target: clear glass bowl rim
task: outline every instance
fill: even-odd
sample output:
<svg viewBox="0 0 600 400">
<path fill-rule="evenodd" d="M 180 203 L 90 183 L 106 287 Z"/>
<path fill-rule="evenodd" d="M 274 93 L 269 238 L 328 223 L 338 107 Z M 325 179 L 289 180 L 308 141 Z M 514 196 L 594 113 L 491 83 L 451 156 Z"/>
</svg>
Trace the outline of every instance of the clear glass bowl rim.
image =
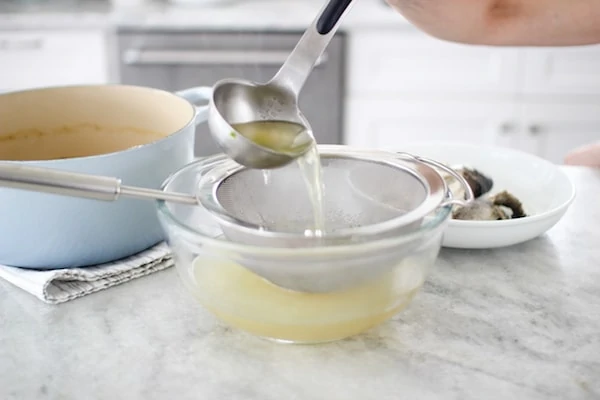
<svg viewBox="0 0 600 400">
<path fill-rule="evenodd" d="M 424 221 L 420 227 L 414 231 L 396 236 L 369 240 L 367 241 L 316 247 L 306 247 L 288 248 L 259 246 L 232 242 L 226 239 L 210 236 L 198 230 L 189 224 L 173 215 L 169 208 L 164 200 L 157 200 L 157 210 L 162 223 L 168 239 L 170 229 L 175 229 L 193 243 L 199 243 L 212 249 L 231 251 L 241 254 L 256 254 L 262 257 L 270 255 L 275 256 L 297 256 L 301 254 L 305 256 L 315 256 L 324 255 L 331 256 L 335 254 L 359 254 L 370 251 L 388 249 L 423 238 L 428 234 L 443 226 L 449 219 L 453 205 L 440 206 L 433 216 L 425 217 L 429 221 Z M 182 176 L 198 168 L 205 168 L 209 165 L 214 165 L 222 160 L 229 159 L 223 153 L 199 158 L 181 168 L 166 178 L 161 187 L 164 192 L 172 183 Z M 207 218 L 214 218 L 215 223 L 217 219 L 212 215 Z M 168 228 L 163 225 L 168 223 Z"/>
</svg>

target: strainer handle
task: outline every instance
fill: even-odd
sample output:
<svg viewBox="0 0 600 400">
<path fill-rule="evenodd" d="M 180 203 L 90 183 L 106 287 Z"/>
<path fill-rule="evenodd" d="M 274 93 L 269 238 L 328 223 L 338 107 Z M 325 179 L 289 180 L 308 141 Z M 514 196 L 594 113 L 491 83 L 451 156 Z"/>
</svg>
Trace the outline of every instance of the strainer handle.
<svg viewBox="0 0 600 400">
<path fill-rule="evenodd" d="M 442 207 L 449 205 L 457 205 L 464 206 L 472 202 L 475 198 L 472 189 L 462 175 L 457 172 L 453 169 L 443 164 L 433 160 L 403 152 L 399 152 L 397 155 L 418 161 L 442 170 L 453 176 L 463 187 L 465 191 L 465 199 L 462 200 L 458 199 L 452 199 L 444 201 L 439 205 Z"/>
<path fill-rule="evenodd" d="M 69 171 L 4 162 L 0 162 L 0 188 L 4 187 L 21 190 L 47 193 L 72 197 L 76 197 L 106 201 L 116 201 L 120 196 L 124 197 L 149 200 L 163 200 L 192 205 L 196 205 L 198 202 L 195 196 L 182 193 L 168 192 L 140 187 L 122 185 L 120 179 L 113 177 L 100 176 Z"/>
</svg>

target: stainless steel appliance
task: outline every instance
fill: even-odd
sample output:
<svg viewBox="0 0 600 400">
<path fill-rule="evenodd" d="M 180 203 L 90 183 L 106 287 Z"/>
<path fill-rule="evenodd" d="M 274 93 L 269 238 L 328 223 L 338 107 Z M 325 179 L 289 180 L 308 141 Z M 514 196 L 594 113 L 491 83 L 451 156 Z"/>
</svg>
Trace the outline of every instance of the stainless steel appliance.
<svg viewBox="0 0 600 400">
<path fill-rule="evenodd" d="M 229 77 L 236 77 L 265 82 L 275 74 L 301 36 L 303 32 L 230 32 L 175 30 L 148 30 L 127 28 L 118 31 L 118 40 L 120 63 L 119 71 L 121 83 L 140 85 L 175 91 L 196 86 L 210 86 L 218 80 Z M 304 87 L 299 100 L 301 108 L 311 124 L 318 142 L 324 144 L 339 144 L 343 143 L 344 79 L 345 33 L 338 32 L 319 61 Z M 220 152 L 210 135 L 206 125 L 197 128 L 195 151 L 196 155 L 202 156 Z"/>
</svg>

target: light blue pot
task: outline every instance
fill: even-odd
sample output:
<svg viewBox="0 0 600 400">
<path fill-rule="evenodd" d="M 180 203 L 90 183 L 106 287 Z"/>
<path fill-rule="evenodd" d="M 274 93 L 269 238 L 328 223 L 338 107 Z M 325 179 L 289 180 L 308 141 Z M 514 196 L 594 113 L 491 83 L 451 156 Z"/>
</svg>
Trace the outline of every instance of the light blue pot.
<svg viewBox="0 0 600 400">
<path fill-rule="evenodd" d="M 81 123 L 132 127 L 164 133 L 164 138 L 125 150 L 96 156 L 40 161 L 14 161 L 31 165 L 121 178 L 124 185 L 132 185 L 157 189 L 168 176 L 193 160 L 195 126 L 206 121 L 207 106 L 197 107 L 192 103 L 209 101 L 211 89 L 205 87 L 189 89 L 175 94 L 150 88 L 119 85 L 100 85 L 45 88 L 9 93 L 0 95 L 0 137 L 17 130 Z M 128 199 L 107 202 L 4 188 L 0 188 L 0 264 L 27 268 L 48 269 L 88 266 L 116 260 L 141 251 L 156 244 L 165 238 L 158 220 L 154 202 Z"/>
</svg>

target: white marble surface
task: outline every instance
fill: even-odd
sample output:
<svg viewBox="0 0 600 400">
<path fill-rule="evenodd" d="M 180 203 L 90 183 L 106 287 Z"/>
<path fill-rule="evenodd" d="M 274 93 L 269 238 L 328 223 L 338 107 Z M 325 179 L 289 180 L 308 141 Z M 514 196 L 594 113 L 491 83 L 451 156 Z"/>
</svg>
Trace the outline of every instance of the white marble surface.
<svg viewBox="0 0 600 400">
<path fill-rule="evenodd" d="M 150 400 L 155 399 L 334 400 L 442 399 L 446 400 L 543 399 L 577 400 L 600 399 L 600 171 L 566 168 L 578 187 L 578 198 L 562 221 L 541 238 L 511 248 L 488 251 L 443 250 L 426 284 L 409 308 L 390 322 L 363 335 L 337 343 L 309 346 L 275 344 L 223 327 L 206 314 L 184 290 L 172 269 L 59 306 L 48 306 L 4 282 L 0 283 L 0 399 L 107 399 Z"/>
<path fill-rule="evenodd" d="M 146 1 L 138 5 L 126 5 L 114 4 L 106 6 L 96 4 L 90 0 L 56 0 L 55 5 L 31 5 L 20 7 L 12 5 L 8 7 L 0 2 L 0 30 L 41 29 L 63 29 L 135 27 L 157 28 L 234 30 L 255 29 L 261 30 L 278 29 L 304 30 L 316 15 L 325 0 L 237 0 L 230 4 L 197 6 L 177 5 L 161 1 Z M 345 17 L 340 28 L 346 30 L 390 27 L 394 28 L 409 27 L 408 23 L 402 16 L 391 9 L 381 0 L 358 1 Z"/>
</svg>

